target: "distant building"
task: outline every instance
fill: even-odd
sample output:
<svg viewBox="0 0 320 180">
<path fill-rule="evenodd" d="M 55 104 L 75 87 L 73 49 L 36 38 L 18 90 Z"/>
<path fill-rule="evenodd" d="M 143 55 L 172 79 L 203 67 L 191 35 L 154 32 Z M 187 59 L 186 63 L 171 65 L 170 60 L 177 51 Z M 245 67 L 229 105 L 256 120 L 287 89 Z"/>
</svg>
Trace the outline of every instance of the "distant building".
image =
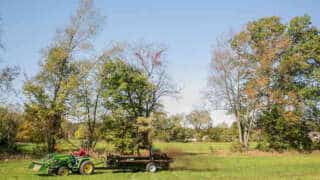
<svg viewBox="0 0 320 180">
<path fill-rule="evenodd" d="M 194 138 L 189 138 L 185 139 L 185 142 L 197 142 L 197 138 L 193 137 Z"/>
</svg>

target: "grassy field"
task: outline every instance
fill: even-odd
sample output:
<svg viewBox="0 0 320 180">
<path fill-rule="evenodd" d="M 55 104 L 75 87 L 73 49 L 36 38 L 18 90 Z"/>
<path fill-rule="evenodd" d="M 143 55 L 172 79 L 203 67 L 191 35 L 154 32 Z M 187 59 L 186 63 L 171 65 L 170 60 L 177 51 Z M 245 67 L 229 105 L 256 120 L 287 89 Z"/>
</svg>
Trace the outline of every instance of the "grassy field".
<svg viewBox="0 0 320 180">
<path fill-rule="evenodd" d="M 142 172 L 115 172 L 108 170 L 98 170 L 94 175 L 88 176 L 84 176 L 73 174 L 67 177 L 51 176 L 47 176 L 44 174 L 34 174 L 27 169 L 30 160 L 10 160 L 0 162 L 0 179 L 31 179 L 54 179 L 58 180 L 63 179 L 79 180 L 83 179 L 101 180 L 108 179 L 125 180 L 129 179 L 133 180 L 138 179 L 167 180 L 168 179 L 180 180 L 196 179 L 194 180 L 207 179 L 295 179 L 320 179 L 320 154 L 316 152 L 311 154 L 285 153 L 281 154 L 275 153 L 265 153 L 254 151 L 242 154 L 229 152 L 229 148 L 230 144 L 226 143 L 156 143 L 156 146 L 164 151 L 168 151 L 175 156 L 175 161 L 172 165 L 170 171 L 163 171 L 153 174 Z M 24 145 L 27 150 L 32 145 Z M 98 147 L 102 148 L 104 146 L 99 144 Z"/>
</svg>

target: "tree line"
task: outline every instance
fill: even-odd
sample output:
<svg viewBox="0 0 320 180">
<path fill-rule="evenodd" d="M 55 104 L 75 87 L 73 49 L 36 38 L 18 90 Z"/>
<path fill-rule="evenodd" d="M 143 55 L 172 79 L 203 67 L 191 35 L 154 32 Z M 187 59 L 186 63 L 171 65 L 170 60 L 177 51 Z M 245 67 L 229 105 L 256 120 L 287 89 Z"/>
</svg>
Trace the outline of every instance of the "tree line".
<svg viewBox="0 0 320 180">
<path fill-rule="evenodd" d="M 266 17 L 247 23 L 242 31 L 218 39 L 213 50 L 205 99 L 209 101 L 209 110 L 197 109 L 186 115 L 167 115 L 164 111 L 161 101 L 164 97 L 177 97 L 179 90 L 168 75 L 166 57 L 167 49 L 159 44 L 144 42 L 136 44 L 114 44 L 101 53 L 95 51 L 94 40 L 101 30 L 105 19 L 90 0 L 82 0 L 74 16 L 70 17 L 69 24 L 58 31 L 52 42 L 44 51 L 40 65 L 40 69 L 35 76 L 26 78 L 22 91 L 24 96 L 22 109 L 15 108 L 6 102 L 7 94 L 14 92 L 13 83 L 20 73 L 19 67 L 4 66 L 0 72 L 0 87 L 2 104 L 0 110 L 0 146 L 10 149 L 14 149 L 16 140 L 46 143 L 47 152 L 55 152 L 58 140 L 76 136 L 87 141 L 90 148 L 94 149 L 97 141 L 103 139 L 113 144 L 120 153 L 137 153 L 151 145 L 153 139 L 168 141 L 187 141 L 191 139 L 236 142 L 240 144 L 241 148 L 248 149 L 250 141 L 258 141 L 258 148 L 265 150 L 285 150 L 291 148 L 302 150 L 310 150 L 320 147 L 309 138 L 310 132 L 319 131 L 320 103 L 320 31 L 312 24 L 310 16 L 295 17 L 286 24 L 278 17 Z M 210 110 L 225 109 L 237 119 L 231 127 L 224 125 L 213 127 Z M 0 49 L 4 47 L 0 40 Z"/>
</svg>

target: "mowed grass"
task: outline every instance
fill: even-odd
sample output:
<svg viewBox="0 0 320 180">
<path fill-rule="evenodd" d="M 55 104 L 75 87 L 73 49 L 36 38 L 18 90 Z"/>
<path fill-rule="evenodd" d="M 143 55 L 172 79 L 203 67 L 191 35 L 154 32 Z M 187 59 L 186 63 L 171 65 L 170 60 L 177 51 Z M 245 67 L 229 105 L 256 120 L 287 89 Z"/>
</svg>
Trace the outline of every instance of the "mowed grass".
<svg viewBox="0 0 320 180">
<path fill-rule="evenodd" d="M 87 176 L 83 176 L 76 174 L 69 175 L 68 177 L 50 176 L 43 174 L 37 174 L 29 171 L 27 167 L 31 160 L 10 160 L 0 162 L 0 179 L 27 179 L 52 179 L 61 180 L 59 179 L 82 180 L 88 179 L 97 180 L 107 180 L 111 179 L 122 180 L 132 179 L 130 180 L 140 179 L 163 180 L 171 179 L 178 180 L 184 180 L 193 179 L 197 180 L 208 179 L 291 179 L 320 179 L 320 153 L 314 153 L 310 154 L 288 153 L 281 154 L 273 153 L 262 153 L 254 151 L 245 154 L 229 152 L 230 143 L 160 143 L 158 142 L 154 145 L 162 150 L 176 153 L 175 160 L 171 167 L 171 171 L 162 171 L 152 174 L 144 172 L 116 172 L 108 170 L 97 170 L 94 175 Z M 104 145 L 98 145 L 102 148 Z"/>
<path fill-rule="evenodd" d="M 194 153 L 198 154 L 205 153 L 209 153 L 213 151 L 221 150 L 225 150 L 227 151 L 230 149 L 231 143 L 227 143 L 223 142 L 222 143 L 212 142 L 191 142 L 187 143 L 179 142 L 154 142 L 154 147 L 163 151 L 179 151 L 187 153 Z M 63 152 L 75 151 L 80 145 L 81 144 L 79 140 L 70 140 L 71 144 L 65 141 L 61 141 L 58 146 L 58 149 Z M 19 143 L 18 149 L 23 152 L 27 154 L 31 154 L 33 150 L 34 149 L 38 147 L 35 144 L 31 143 Z M 96 150 L 101 151 L 110 152 L 114 152 L 113 146 L 103 141 L 100 142 L 96 144 Z M 252 147 L 252 149 L 255 145 L 253 142 Z"/>
</svg>

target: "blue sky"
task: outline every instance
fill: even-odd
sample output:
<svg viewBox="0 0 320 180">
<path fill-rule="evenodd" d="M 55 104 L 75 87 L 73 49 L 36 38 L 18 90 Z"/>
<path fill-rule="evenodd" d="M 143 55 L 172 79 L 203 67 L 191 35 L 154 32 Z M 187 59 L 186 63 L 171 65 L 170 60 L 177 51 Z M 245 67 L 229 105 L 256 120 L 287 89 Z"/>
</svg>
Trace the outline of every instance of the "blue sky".
<svg viewBox="0 0 320 180">
<path fill-rule="evenodd" d="M 266 16 L 280 16 L 285 23 L 293 17 L 307 14 L 311 16 L 314 25 L 320 27 L 320 15 L 319 11 L 320 1 L 314 0 L 283 0 L 255 1 L 251 0 L 235 1 L 225 0 L 221 1 L 199 0 L 190 1 L 182 0 L 163 0 L 159 1 L 141 0 L 132 1 L 116 0 L 96 0 L 95 4 L 103 14 L 107 16 L 107 21 L 95 42 L 96 48 L 102 50 L 112 41 L 150 41 L 165 44 L 168 48 L 169 73 L 172 79 L 182 87 L 181 97 L 178 101 L 173 99 L 165 99 L 164 103 L 167 111 L 171 113 L 186 113 L 201 103 L 201 91 L 205 88 L 212 48 L 218 36 L 230 30 L 239 31 L 247 22 Z M 28 76 L 34 75 L 38 70 L 38 63 L 41 57 L 41 49 L 49 45 L 57 28 L 61 28 L 68 23 L 70 15 L 74 13 L 77 7 L 78 0 L 0 0 L 0 16 L 2 17 L 3 37 L 6 49 L 0 54 L 7 64 L 19 65 Z M 215 122 L 223 120 L 231 119 L 223 112 L 215 112 L 213 116 Z"/>
</svg>

